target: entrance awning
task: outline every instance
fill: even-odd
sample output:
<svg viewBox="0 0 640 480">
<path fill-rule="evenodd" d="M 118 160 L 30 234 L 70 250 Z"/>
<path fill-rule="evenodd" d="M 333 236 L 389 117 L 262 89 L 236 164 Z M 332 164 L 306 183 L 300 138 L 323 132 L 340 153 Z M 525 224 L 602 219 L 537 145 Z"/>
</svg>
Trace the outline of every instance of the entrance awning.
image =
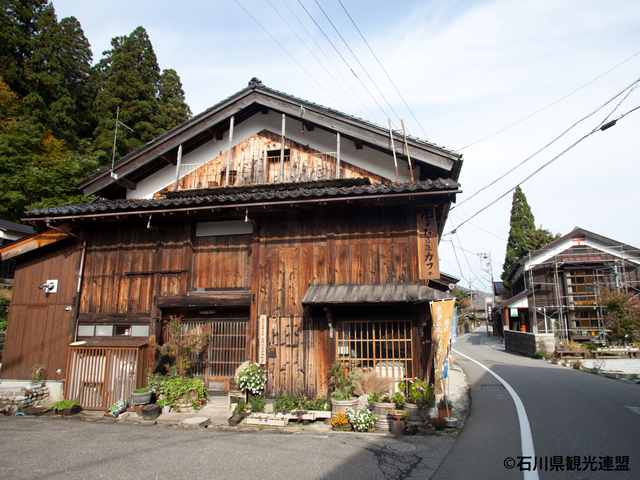
<svg viewBox="0 0 640 480">
<path fill-rule="evenodd" d="M 318 285 L 310 286 L 302 300 L 302 304 L 307 305 L 364 304 L 403 303 L 418 303 L 445 299 L 451 297 L 445 293 L 423 285 L 415 284 L 381 284 L 376 285 Z"/>
</svg>

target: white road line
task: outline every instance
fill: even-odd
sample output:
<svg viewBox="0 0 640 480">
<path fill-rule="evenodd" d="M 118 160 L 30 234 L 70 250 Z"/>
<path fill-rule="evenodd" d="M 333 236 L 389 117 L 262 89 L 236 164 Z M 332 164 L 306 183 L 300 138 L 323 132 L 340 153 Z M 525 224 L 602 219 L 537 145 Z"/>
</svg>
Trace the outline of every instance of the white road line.
<svg viewBox="0 0 640 480">
<path fill-rule="evenodd" d="M 495 377 L 498 381 L 502 383 L 510 394 L 516 407 L 519 421 L 521 436 L 522 456 L 526 459 L 533 461 L 535 457 L 535 451 L 530 426 L 524 405 L 515 391 L 504 379 L 479 362 L 456 350 L 451 349 L 457 354 L 462 356 L 475 363 Z M 524 470 L 524 480 L 536 480 L 539 478 L 537 469 L 529 471 Z"/>
</svg>

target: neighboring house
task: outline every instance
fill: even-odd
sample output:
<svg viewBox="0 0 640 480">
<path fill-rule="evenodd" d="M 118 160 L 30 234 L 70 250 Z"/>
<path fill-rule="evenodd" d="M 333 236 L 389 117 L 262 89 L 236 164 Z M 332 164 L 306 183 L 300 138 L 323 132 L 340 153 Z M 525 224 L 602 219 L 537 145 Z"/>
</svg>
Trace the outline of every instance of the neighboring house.
<svg viewBox="0 0 640 480">
<path fill-rule="evenodd" d="M 33 227 L 1 219 L 0 220 L 0 247 L 7 245 L 19 239 L 34 233 Z M 14 277 L 15 267 L 15 260 L 5 260 L 0 262 L 0 282 L 12 281 Z"/>
<path fill-rule="evenodd" d="M 20 256 L 9 325 L 15 341 L 6 347 L 2 378 L 27 378 L 32 364 L 43 363 L 51 380 L 66 380 L 66 398 L 79 398 L 87 408 L 103 408 L 132 386 L 145 383 L 144 373 L 149 364 L 148 340 L 165 341 L 167 319 L 181 315 L 186 331 L 210 331 L 209 346 L 194 366 L 195 374 L 205 379 L 210 389 L 226 390 L 238 364 L 248 359 L 265 365 L 269 397 L 285 391 L 310 396 L 327 393 L 327 368 L 337 358 L 354 367 L 371 368 L 396 378 L 429 378 L 432 358 L 429 301 L 446 298 L 451 278 L 440 278 L 437 247 L 451 203 L 459 192 L 460 155 L 415 138 L 407 137 L 361 120 L 265 87 L 254 78 L 248 87 L 156 139 L 79 184 L 85 195 L 97 195 L 100 199 L 88 204 L 28 212 L 26 220 L 51 227 L 38 236 L 2 254 Z"/>
<path fill-rule="evenodd" d="M 521 330 L 533 333 L 555 333 L 563 339 L 580 340 L 603 340 L 608 326 L 603 321 L 602 307 L 598 303 L 598 290 L 602 287 L 635 294 L 640 293 L 640 250 L 577 227 L 573 231 L 520 260 L 508 278 L 512 288 L 512 297 L 499 304 L 504 329 Z"/>
</svg>

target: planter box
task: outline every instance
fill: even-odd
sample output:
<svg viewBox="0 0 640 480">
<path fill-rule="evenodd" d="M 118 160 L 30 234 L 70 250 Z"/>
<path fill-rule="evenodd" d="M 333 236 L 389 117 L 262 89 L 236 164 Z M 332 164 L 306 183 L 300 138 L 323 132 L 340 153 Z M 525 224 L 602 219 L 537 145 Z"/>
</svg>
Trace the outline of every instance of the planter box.
<svg viewBox="0 0 640 480">
<path fill-rule="evenodd" d="M 61 410 L 56 410 L 55 412 L 60 415 L 68 416 L 73 415 L 80 412 L 83 408 L 79 405 L 75 405 L 75 406 L 67 408 L 65 408 Z"/>
<path fill-rule="evenodd" d="M 322 419 L 330 419 L 332 415 L 331 411 L 309 411 L 309 413 L 313 413 L 315 415 L 315 419 L 317 420 Z"/>
<path fill-rule="evenodd" d="M 275 418 L 267 414 L 263 414 L 258 418 L 246 417 L 246 425 L 257 425 L 270 426 L 283 427 L 287 426 L 289 419 L 285 417 Z"/>
<path fill-rule="evenodd" d="M 601 369 L 592 368 L 591 370 L 590 368 L 591 373 L 595 374 L 599 374 L 601 373 Z"/>
<path fill-rule="evenodd" d="M 295 413 L 289 413 L 282 416 L 286 417 L 289 420 L 313 421 L 317 420 L 316 419 L 315 412 L 311 411 L 305 411 L 305 412 L 301 414 Z"/>
<path fill-rule="evenodd" d="M 605 376 L 610 378 L 619 379 L 620 377 L 620 375 L 612 372 L 605 372 L 604 375 Z"/>
</svg>

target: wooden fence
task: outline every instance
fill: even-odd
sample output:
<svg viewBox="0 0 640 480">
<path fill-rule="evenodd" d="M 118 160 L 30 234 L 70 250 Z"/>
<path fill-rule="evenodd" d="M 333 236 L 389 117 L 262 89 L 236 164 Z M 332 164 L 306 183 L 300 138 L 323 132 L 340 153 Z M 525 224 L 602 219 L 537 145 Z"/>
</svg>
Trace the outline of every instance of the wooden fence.
<svg viewBox="0 0 640 480">
<path fill-rule="evenodd" d="M 134 389 L 146 385 L 145 368 L 148 363 L 148 347 L 132 348 L 98 347 L 70 347 L 67 364 L 67 378 L 64 395 L 66 399 L 77 400 L 84 409 L 106 410 L 117 401 L 124 399 L 131 405 L 131 394 Z"/>
</svg>

